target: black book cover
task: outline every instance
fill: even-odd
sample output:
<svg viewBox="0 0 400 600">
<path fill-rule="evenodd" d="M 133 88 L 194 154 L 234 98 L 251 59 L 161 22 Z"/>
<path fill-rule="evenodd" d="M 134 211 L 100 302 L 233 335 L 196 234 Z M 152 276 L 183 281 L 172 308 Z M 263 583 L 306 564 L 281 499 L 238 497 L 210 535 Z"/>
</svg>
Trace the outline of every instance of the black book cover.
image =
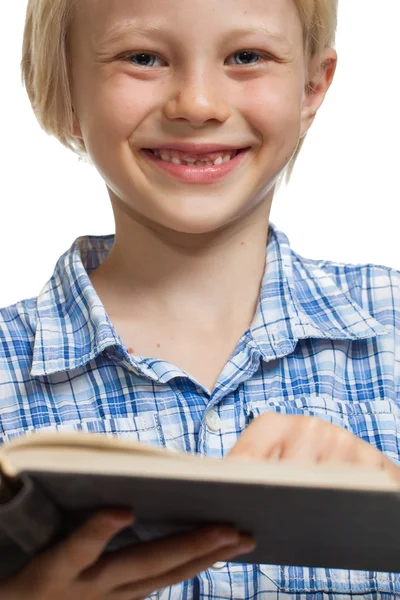
<svg viewBox="0 0 400 600">
<path fill-rule="evenodd" d="M 60 540 L 79 525 L 95 510 L 107 507 L 130 507 L 137 519 L 134 525 L 118 534 L 107 549 L 109 551 L 206 524 L 234 524 L 241 532 L 253 534 L 258 545 L 253 553 L 234 559 L 239 562 L 394 572 L 399 572 L 400 506 L 400 493 L 256 484 L 111 475 L 43 472 L 22 472 L 20 485 L 6 493 L 4 485 L 0 507 L 0 577 L 4 578 L 20 569 L 37 553 Z"/>
</svg>

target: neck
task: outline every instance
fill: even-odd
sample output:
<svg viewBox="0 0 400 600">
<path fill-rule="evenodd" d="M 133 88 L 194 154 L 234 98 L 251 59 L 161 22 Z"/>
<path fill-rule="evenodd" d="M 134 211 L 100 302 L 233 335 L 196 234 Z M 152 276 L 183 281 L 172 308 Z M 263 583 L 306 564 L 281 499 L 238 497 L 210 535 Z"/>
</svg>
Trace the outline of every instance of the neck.
<svg viewBox="0 0 400 600">
<path fill-rule="evenodd" d="M 90 277 L 93 284 L 111 319 L 128 320 L 130 316 L 149 317 L 160 314 L 163 319 L 191 323 L 195 314 L 196 322 L 221 327 L 240 322 L 247 328 L 250 324 L 255 312 L 266 261 L 266 249 L 271 201 L 265 202 L 239 223 L 220 231 L 205 235 L 178 234 L 144 223 L 139 219 L 127 221 L 126 213 L 120 220 L 116 210 L 116 232 L 114 245 L 106 260 Z"/>
</svg>

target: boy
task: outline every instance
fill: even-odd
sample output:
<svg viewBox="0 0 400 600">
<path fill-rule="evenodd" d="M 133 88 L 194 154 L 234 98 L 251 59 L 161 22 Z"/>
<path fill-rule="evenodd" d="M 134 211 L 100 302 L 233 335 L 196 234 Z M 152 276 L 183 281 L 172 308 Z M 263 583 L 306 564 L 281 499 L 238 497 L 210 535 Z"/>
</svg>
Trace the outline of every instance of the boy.
<svg viewBox="0 0 400 600">
<path fill-rule="evenodd" d="M 316 462 L 343 461 L 382 467 L 399 480 L 400 306 L 400 273 L 386 267 L 344 265 L 305 259 L 291 251 L 287 237 L 268 221 L 276 183 L 291 166 L 333 79 L 337 56 L 333 48 L 337 8 L 335 0 L 165 0 L 29 0 L 24 45 L 23 75 L 37 116 L 44 128 L 78 153 L 87 153 L 107 184 L 115 216 L 116 236 L 81 237 L 59 261 L 53 277 L 38 297 L 1 310 L 0 378 L 2 440 L 36 429 L 74 429 L 117 434 L 150 443 L 229 460 L 229 456 L 276 458 Z M 63 600 L 203 599 L 328 598 L 391 598 L 400 593 L 399 574 L 228 563 L 234 557 L 251 550 L 253 541 L 227 528 L 212 528 L 99 558 L 109 539 L 133 520 L 128 511 L 98 514 L 67 540 L 34 560 L 19 575 L 0 584 L 0 599 Z"/>
</svg>

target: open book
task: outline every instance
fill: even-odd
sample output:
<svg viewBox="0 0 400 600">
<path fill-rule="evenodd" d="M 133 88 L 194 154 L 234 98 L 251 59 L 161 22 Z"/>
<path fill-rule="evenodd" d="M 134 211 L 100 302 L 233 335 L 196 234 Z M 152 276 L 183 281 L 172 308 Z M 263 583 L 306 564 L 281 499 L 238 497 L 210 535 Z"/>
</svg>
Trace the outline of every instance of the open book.
<svg viewBox="0 0 400 600">
<path fill-rule="evenodd" d="M 107 507 L 130 507 L 137 518 L 135 524 L 115 536 L 106 552 L 205 524 L 233 524 L 239 531 L 254 535 L 257 545 L 253 553 L 234 559 L 240 562 L 399 572 L 400 568 L 400 486 L 382 471 L 349 465 L 298 465 L 282 462 L 206 458 L 104 436 L 105 435 L 78 433 L 35 433 L 14 440 L 0 447 L 0 578 L 22 569 L 32 556 L 60 540 L 78 526 L 96 509 Z"/>
</svg>

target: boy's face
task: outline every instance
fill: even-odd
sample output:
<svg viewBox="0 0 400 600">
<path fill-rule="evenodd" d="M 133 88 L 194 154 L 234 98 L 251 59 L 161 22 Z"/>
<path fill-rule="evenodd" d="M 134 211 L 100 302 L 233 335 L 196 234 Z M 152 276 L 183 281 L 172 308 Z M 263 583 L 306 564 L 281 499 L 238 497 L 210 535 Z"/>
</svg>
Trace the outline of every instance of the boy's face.
<svg viewBox="0 0 400 600">
<path fill-rule="evenodd" d="M 294 0 L 81 0 L 71 30 L 71 50 L 74 108 L 76 117 L 75 134 L 82 137 L 92 161 L 105 180 L 110 192 L 117 220 L 124 215 L 158 224 L 171 230 L 190 233 L 212 232 L 243 217 L 263 202 L 292 156 L 300 139 L 306 132 L 330 82 L 317 94 L 310 96 L 306 93 L 307 76 L 304 58 L 301 24 Z M 176 178 L 155 164 L 143 150 L 160 146 L 168 147 L 173 142 L 220 145 L 235 148 L 250 148 L 241 161 L 227 176 L 210 182 L 193 183 Z"/>
</svg>

